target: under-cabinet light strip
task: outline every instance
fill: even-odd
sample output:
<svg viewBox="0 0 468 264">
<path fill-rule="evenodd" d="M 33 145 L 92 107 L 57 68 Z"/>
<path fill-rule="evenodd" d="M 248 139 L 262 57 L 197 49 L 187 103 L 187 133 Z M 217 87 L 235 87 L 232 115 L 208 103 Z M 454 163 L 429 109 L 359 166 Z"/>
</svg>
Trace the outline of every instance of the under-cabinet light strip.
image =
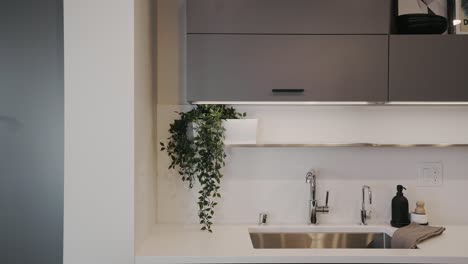
<svg viewBox="0 0 468 264">
<path fill-rule="evenodd" d="M 302 102 L 288 101 L 230 101 L 196 101 L 191 104 L 216 104 L 239 105 L 326 105 L 340 105 L 344 106 L 361 105 L 410 105 L 408 106 L 415 105 L 468 105 L 468 102 L 414 102 L 410 101 L 406 102 L 401 101 L 383 102 L 366 102 L 362 101 L 358 102 L 328 102 L 306 101 Z"/>
<path fill-rule="evenodd" d="M 403 144 L 381 143 L 316 143 L 314 144 L 234 144 L 226 145 L 226 147 L 236 147 L 255 148 L 259 148 L 263 147 L 268 148 L 275 148 L 284 147 L 288 148 L 295 147 L 385 147 L 408 148 L 418 147 L 439 148 L 445 148 L 464 147 L 468 147 L 468 144 Z"/>
<path fill-rule="evenodd" d="M 192 104 L 218 104 L 241 105 L 374 105 L 379 103 L 371 102 L 318 102 L 306 101 L 302 102 L 288 101 L 194 101 L 196 102 L 192 102 Z"/>
<path fill-rule="evenodd" d="M 388 102 L 384 104 L 386 105 L 468 105 L 468 102 L 402 102 L 398 101 L 396 102 Z"/>
</svg>

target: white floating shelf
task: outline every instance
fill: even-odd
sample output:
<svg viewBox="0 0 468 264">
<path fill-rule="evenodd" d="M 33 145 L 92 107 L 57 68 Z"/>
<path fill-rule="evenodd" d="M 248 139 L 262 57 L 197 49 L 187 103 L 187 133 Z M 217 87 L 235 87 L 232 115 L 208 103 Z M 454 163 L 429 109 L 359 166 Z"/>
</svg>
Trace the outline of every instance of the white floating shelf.
<svg viewBox="0 0 468 264">
<path fill-rule="evenodd" d="M 325 143 L 303 144 L 278 144 L 229 144 L 225 147 L 232 147 L 255 148 L 282 148 L 280 147 L 287 148 L 292 148 L 315 147 L 383 147 L 402 148 L 425 147 L 438 148 L 461 147 L 468 147 L 468 144 L 401 144 L 367 143 Z"/>
</svg>

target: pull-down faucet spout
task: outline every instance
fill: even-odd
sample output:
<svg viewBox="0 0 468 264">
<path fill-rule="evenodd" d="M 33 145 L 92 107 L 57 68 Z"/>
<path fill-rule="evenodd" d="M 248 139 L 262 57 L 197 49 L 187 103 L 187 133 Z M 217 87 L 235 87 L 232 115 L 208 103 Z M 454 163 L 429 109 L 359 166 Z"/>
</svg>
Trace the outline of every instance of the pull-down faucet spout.
<svg viewBox="0 0 468 264">
<path fill-rule="evenodd" d="M 312 224 L 316 224 L 318 223 L 317 218 L 317 213 L 327 213 L 329 212 L 328 201 L 329 195 L 329 191 L 326 192 L 326 199 L 325 206 L 320 206 L 318 205 L 318 201 L 316 199 L 316 190 L 317 186 L 316 181 L 316 174 L 315 170 L 312 169 L 307 173 L 306 178 L 306 183 L 310 183 L 310 190 L 309 211 L 309 223 Z"/>
</svg>

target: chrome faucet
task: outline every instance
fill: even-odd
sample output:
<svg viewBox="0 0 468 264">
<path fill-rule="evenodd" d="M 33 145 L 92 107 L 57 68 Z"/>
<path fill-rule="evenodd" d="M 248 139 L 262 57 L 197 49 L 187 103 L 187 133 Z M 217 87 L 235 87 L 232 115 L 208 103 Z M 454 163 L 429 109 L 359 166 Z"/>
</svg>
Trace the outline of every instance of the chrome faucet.
<svg viewBox="0 0 468 264">
<path fill-rule="evenodd" d="M 267 225 L 268 218 L 268 214 L 266 213 L 260 213 L 259 216 L 259 220 L 258 224 L 262 226 L 263 225 Z"/>
<path fill-rule="evenodd" d="M 318 201 L 316 199 L 316 174 L 315 170 L 312 169 L 307 173 L 306 178 L 306 183 L 310 183 L 310 191 L 309 212 L 309 216 L 310 224 L 317 224 L 317 213 L 327 213 L 329 212 L 328 201 L 329 195 L 329 191 L 326 192 L 326 199 L 325 206 L 320 206 L 318 205 Z"/>
<path fill-rule="evenodd" d="M 363 225 L 367 225 L 367 220 L 371 218 L 371 211 L 367 212 L 365 205 L 366 204 L 365 199 L 365 192 L 366 188 L 368 190 L 369 204 L 372 204 L 372 192 L 370 186 L 364 185 L 363 184 L 362 191 L 362 200 L 361 219 L 361 224 Z"/>
</svg>

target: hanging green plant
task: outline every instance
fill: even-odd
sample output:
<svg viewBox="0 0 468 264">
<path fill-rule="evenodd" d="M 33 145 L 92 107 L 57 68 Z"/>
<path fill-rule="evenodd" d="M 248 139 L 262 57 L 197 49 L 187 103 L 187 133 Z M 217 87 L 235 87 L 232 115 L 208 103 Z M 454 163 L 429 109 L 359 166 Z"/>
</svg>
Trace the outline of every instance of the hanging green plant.
<svg viewBox="0 0 468 264">
<path fill-rule="evenodd" d="M 198 201 L 199 210 L 198 214 L 202 230 L 206 230 L 212 233 L 212 219 L 214 215 L 214 208 L 218 204 L 214 201 L 222 196 L 219 191 L 222 176 L 221 170 L 225 165 L 225 159 L 226 155 L 224 149 L 225 129 L 223 125 L 223 120 L 230 119 L 240 119 L 245 117 L 246 113 L 238 113 L 234 108 L 223 105 L 198 105 L 188 112 L 178 112 L 179 116 L 170 126 L 169 132 L 170 136 L 167 144 L 161 143 L 161 151 L 166 151 L 171 161 L 169 168 L 175 170 L 182 176 L 182 180 L 188 183 L 189 188 L 193 188 L 197 180 L 200 185 Z"/>
</svg>

